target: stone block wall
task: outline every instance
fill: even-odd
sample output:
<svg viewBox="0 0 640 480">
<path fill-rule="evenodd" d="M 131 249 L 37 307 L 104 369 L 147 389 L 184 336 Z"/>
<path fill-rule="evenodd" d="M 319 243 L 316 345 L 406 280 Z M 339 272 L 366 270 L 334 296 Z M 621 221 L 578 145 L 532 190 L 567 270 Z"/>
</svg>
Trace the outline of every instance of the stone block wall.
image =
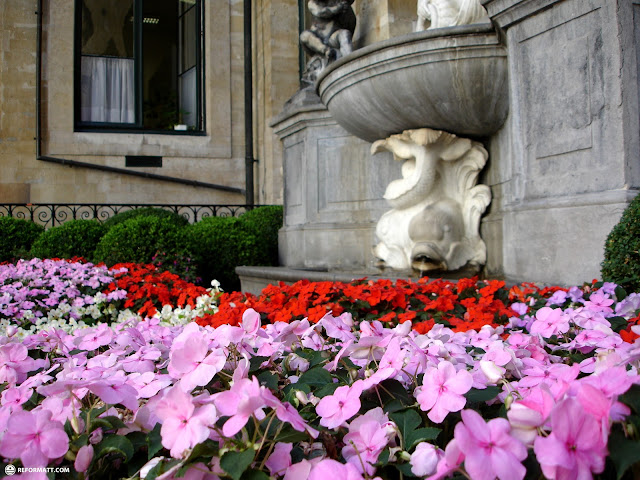
<svg viewBox="0 0 640 480">
<path fill-rule="evenodd" d="M 205 90 L 206 134 L 201 136 L 136 133 L 95 133 L 74 131 L 73 116 L 74 0 L 51 0 L 44 2 L 43 14 L 41 108 L 43 155 L 121 168 L 125 168 L 125 155 L 158 155 L 163 157 L 162 168 L 137 168 L 133 170 L 240 188 L 245 188 L 243 8 L 242 2 L 205 2 Z M 36 159 L 36 74 L 37 0 L 12 0 L 0 3 L 0 144 L 0 203 L 44 202 L 157 203 L 244 203 L 245 195 L 43 162 Z M 296 89 L 285 87 L 298 78 L 295 59 L 289 71 L 281 63 L 288 60 L 283 52 L 294 52 L 297 41 L 297 6 L 294 15 L 285 14 L 286 23 L 277 23 L 271 31 L 260 32 L 265 25 L 254 22 L 255 56 L 267 55 L 269 65 L 257 65 L 254 71 L 256 82 L 268 77 L 268 84 L 256 110 L 264 116 L 270 115 L 271 105 L 281 106 Z M 257 154 L 263 161 L 256 166 L 256 203 L 278 203 L 282 201 L 281 168 L 277 164 L 279 143 L 265 138 L 265 120 L 256 117 L 256 129 L 262 128 L 263 135 L 256 138 Z M 259 22 L 269 18 L 265 12 L 256 12 Z M 262 49 L 263 45 L 277 46 L 271 50 Z"/>
<path fill-rule="evenodd" d="M 490 158 L 485 180 L 492 188 L 494 199 L 483 225 L 483 235 L 489 249 L 488 274 L 503 275 L 510 279 L 545 282 L 577 283 L 599 277 L 605 239 L 640 186 L 638 109 L 637 40 L 640 33 L 640 2 L 609 0 L 547 0 L 543 1 L 485 0 L 484 4 L 494 22 L 502 31 L 508 49 L 510 76 L 510 114 L 502 130 L 488 142 Z"/>
</svg>

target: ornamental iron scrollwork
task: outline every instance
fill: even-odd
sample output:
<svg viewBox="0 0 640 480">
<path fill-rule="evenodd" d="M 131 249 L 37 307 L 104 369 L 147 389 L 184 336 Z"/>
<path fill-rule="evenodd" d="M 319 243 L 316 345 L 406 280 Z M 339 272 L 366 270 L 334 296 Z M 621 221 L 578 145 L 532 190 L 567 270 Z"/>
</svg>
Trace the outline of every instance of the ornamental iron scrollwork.
<svg viewBox="0 0 640 480">
<path fill-rule="evenodd" d="M 218 216 L 223 217 L 236 217 L 260 205 L 199 205 L 191 204 L 187 205 L 169 204 L 26 204 L 11 203 L 7 204 L 0 204 L 0 217 L 4 216 L 33 221 L 47 228 L 59 225 L 70 220 L 96 220 L 102 223 L 117 214 L 126 211 L 141 208 L 160 208 L 174 212 L 184 217 L 191 223 L 195 223 L 205 218 Z"/>
</svg>

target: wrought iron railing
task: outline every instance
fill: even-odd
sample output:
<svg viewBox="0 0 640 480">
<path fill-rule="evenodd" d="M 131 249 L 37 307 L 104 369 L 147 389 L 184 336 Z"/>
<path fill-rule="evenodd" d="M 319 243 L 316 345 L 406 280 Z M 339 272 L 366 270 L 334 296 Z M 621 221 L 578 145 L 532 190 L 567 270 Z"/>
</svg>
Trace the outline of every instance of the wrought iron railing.
<svg viewBox="0 0 640 480">
<path fill-rule="evenodd" d="M 133 209 L 147 207 L 162 208 L 186 217 L 192 224 L 206 217 L 219 216 L 238 216 L 256 206 L 240 205 L 187 205 L 165 204 L 29 204 L 8 203 L 10 204 L 0 204 L 0 216 L 7 216 L 29 220 L 42 225 L 46 228 L 61 224 L 69 220 L 82 219 L 94 219 L 103 222 L 118 213 Z"/>
</svg>

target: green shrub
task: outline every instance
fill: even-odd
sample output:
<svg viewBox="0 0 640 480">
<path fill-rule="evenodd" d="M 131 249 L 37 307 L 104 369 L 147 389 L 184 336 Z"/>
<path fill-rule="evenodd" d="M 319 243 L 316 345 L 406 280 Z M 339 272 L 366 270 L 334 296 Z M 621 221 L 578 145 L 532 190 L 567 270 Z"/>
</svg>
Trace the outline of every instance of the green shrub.
<svg viewBox="0 0 640 480">
<path fill-rule="evenodd" d="M 166 218 L 171 219 L 179 226 L 185 226 L 188 224 L 188 220 L 184 217 L 174 212 L 160 208 L 150 207 L 144 207 L 140 208 L 124 211 L 117 214 L 105 221 L 104 225 L 109 229 L 126 221 L 132 218 L 135 218 L 143 216 L 150 216 L 160 218 Z"/>
<path fill-rule="evenodd" d="M 637 195 L 623 213 L 619 222 L 610 232 L 605 243 L 604 260 L 602 264 L 602 274 L 603 280 L 617 283 L 629 292 L 640 292 L 640 195 Z"/>
<path fill-rule="evenodd" d="M 259 249 L 252 265 L 269 265 L 274 266 L 278 265 L 278 231 L 283 225 L 283 206 L 263 206 L 251 210 L 242 215 L 240 218 L 244 223 L 254 231 L 259 240 Z"/>
<path fill-rule="evenodd" d="M 154 216 L 137 216 L 129 219 L 110 228 L 100 241 L 95 251 L 94 258 L 95 262 L 103 262 L 109 266 L 119 263 L 130 262 L 148 264 L 152 262 L 154 255 L 158 252 L 164 252 L 164 255 L 181 253 L 185 250 L 180 245 L 184 243 L 181 238 L 186 228 L 176 224 L 175 219 L 167 217 L 161 218 Z"/>
<path fill-rule="evenodd" d="M 188 250 L 192 252 L 197 268 L 198 276 L 203 279 L 203 284 L 208 286 L 213 279 L 218 280 L 225 291 L 236 291 L 240 289 L 239 279 L 235 272 L 235 267 L 241 265 L 254 265 L 254 259 L 258 258 L 260 250 L 260 239 L 256 236 L 255 231 L 239 218 L 231 217 L 209 217 L 187 227 L 186 241 Z"/>
<path fill-rule="evenodd" d="M 44 232 L 33 244 L 31 250 L 31 255 L 40 258 L 65 258 L 82 257 L 86 259 L 92 258 L 97 245 L 106 230 L 104 226 L 97 221 L 93 220 L 71 220 L 59 226 L 53 227 Z"/>
<path fill-rule="evenodd" d="M 44 227 L 33 222 L 15 218 L 2 216 L 0 219 L 0 262 L 8 261 L 12 262 L 20 258 L 29 258 L 29 251 L 33 243 L 44 231 Z"/>
</svg>

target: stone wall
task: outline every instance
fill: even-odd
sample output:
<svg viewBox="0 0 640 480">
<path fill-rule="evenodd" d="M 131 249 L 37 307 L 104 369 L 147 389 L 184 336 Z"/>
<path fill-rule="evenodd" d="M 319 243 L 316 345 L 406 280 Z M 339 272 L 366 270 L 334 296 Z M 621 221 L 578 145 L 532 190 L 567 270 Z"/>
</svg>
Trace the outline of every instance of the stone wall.
<svg viewBox="0 0 640 480">
<path fill-rule="evenodd" d="M 484 0 L 484 4 L 495 24 L 501 28 L 509 53 L 510 83 L 510 115 L 502 130 L 489 141 L 490 166 L 484 177 L 493 190 L 493 202 L 483 224 L 483 234 L 489 249 L 488 274 L 505 275 L 509 279 L 569 284 L 598 278 L 606 236 L 640 186 L 638 109 L 637 40 L 640 33 L 640 2 L 609 0 L 547 0 L 538 2 L 509 0 Z"/>
<path fill-rule="evenodd" d="M 205 2 L 205 88 L 206 134 L 201 136 L 135 133 L 99 133 L 75 132 L 73 122 L 73 99 L 74 2 L 67 0 L 44 1 L 42 51 L 42 155 L 125 169 L 125 155 L 160 155 L 164 159 L 162 168 L 137 168 L 133 170 L 228 186 L 243 189 L 245 180 L 244 161 L 243 16 L 242 2 L 215 2 Z M 37 0 L 13 0 L 0 3 L 0 152 L 0 202 L 209 203 L 245 203 L 244 195 L 74 167 L 46 163 L 36 159 L 36 70 Z M 257 190 L 256 202 L 276 202 L 281 198 L 279 181 L 272 179 L 267 187 Z"/>
</svg>

